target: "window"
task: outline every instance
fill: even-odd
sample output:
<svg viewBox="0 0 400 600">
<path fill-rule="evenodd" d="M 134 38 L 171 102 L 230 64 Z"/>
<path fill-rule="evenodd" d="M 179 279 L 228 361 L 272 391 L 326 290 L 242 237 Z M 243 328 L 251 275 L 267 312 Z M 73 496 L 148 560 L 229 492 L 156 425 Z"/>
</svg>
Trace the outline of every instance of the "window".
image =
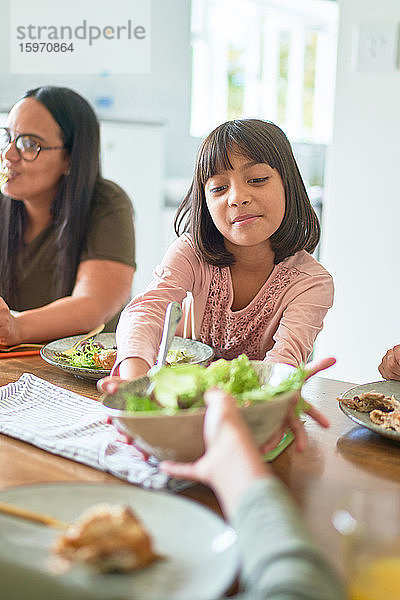
<svg viewBox="0 0 400 600">
<path fill-rule="evenodd" d="M 202 137 L 218 124 L 231 118 L 256 117 L 270 120 L 281 126 L 291 141 L 318 144 L 329 144 L 331 139 L 336 57 L 336 43 L 338 8 L 336 2 L 320 0 L 192 0 L 192 37 L 193 53 L 191 135 Z"/>
</svg>

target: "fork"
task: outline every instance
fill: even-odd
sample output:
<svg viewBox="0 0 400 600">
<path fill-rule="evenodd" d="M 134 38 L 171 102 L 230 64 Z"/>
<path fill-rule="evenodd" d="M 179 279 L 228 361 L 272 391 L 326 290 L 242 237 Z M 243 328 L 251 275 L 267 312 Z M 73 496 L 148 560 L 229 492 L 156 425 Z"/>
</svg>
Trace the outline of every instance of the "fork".
<svg viewBox="0 0 400 600">
<path fill-rule="evenodd" d="M 101 325 L 100 325 L 96 328 L 90 331 L 84 336 L 81 338 L 71 347 L 56 354 L 63 356 L 68 356 L 72 355 L 78 346 L 83 342 L 99 333 L 104 329 L 105 325 L 103 322 Z"/>
</svg>

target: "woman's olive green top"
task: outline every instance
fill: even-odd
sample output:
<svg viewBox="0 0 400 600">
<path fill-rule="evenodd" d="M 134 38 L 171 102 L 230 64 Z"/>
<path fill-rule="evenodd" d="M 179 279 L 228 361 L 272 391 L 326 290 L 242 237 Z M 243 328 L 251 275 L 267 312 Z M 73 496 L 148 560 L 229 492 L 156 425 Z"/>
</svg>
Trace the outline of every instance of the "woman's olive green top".
<svg viewBox="0 0 400 600">
<path fill-rule="evenodd" d="M 135 241 L 132 204 L 126 193 L 116 184 L 107 180 L 102 180 L 96 185 L 89 220 L 86 238 L 81 256 L 80 262 L 93 259 L 115 261 L 135 267 Z M 11 308 L 17 311 L 22 311 L 43 306 L 57 299 L 56 295 L 52 293 L 52 285 L 56 267 L 57 250 L 55 230 L 52 223 L 33 240 L 23 246 L 17 258 L 16 278 L 17 300 Z M 119 316 L 119 312 L 106 326 L 105 331 L 114 331 Z"/>
</svg>

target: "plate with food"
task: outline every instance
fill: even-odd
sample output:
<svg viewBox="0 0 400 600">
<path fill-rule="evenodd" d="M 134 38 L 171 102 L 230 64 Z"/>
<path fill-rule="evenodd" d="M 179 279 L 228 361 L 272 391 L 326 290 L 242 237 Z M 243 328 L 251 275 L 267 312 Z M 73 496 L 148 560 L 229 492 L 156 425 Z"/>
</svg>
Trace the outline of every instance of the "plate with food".
<svg viewBox="0 0 400 600">
<path fill-rule="evenodd" d="M 43 359 L 54 366 L 79 377 L 97 380 L 109 375 L 116 358 L 116 342 L 114 333 L 101 333 L 88 340 L 83 341 L 72 354 L 66 355 L 62 353 L 78 342 L 82 336 L 72 336 L 53 341 L 45 345 L 40 352 Z M 188 339 L 175 336 L 167 356 L 167 364 L 209 364 L 213 357 L 214 353 L 211 347 L 196 340 Z"/>
<path fill-rule="evenodd" d="M 124 599 L 158 600 L 163 597 L 172 600 L 210 600 L 222 596 L 234 578 L 238 567 L 238 552 L 235 532 L 217 515 L 208 509 L 188 499 L 160 492 L 154 492 L 126 485 L 69 483 L 25 485 L 0 492 L 0 502 L 21 509 L 23 518 L 7 514 L 0 514 L 0 576 L 4 595 L 9 590 L 12 597 L 19 598 L 34 584 L 36 597 L 69 597 L 101 600 L 113 598 Z M 27 516 L 32 511 L 46 517 L 41 524 L 28 520 Z M 66 529 L 55 529 L 66 524 Z"/>
<path fill-rule="evenodd" d="M 364 384 L 353 387 L 343 393 L 339 399 L 339 405 L 344 414 L 356 423 L 365 427 L 385 437 L 398 441 L 400 441 L 400 381 L 388 380 L 383 380 Z"/>
</svg>

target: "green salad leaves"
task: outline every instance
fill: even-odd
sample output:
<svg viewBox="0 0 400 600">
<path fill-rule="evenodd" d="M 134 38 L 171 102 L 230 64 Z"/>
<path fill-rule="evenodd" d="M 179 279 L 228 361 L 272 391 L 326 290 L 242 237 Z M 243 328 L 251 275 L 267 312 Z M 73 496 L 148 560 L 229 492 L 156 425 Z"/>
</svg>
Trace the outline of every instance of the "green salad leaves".
<svg viewBox="0 0 400 600">
<path fill-rule="evenodd" d="M 99 368 L 96 364 L 94 359 L 94 355 L 99 353 L 103 348 L 102 344 L 101 346 L 97 343 L 92 340 L 88 340 L 83 345 L 76 348 L 72 354 L 67 356 L 64 360 L 68 361 L 69 364 L 75 367 L 86 368 Z"/>
<path fill-rule="evenodd" d="M 234 396 L 239 406 L 246 406 L 259 402 L 271 400 L 279 394 L 301 389 L 306 377 L 306 372 L 303 366 L 298 367 L 290 376 L 277 385 L 273 386 L 262 382 L 248 357 L 244 354 L 233 360 L 217 360 L 207 367 L 194 364 L 183 364 L 174 366 L 164 367 L 151 377 L 155 384 L 152 397 L 140 397 L 126 392 L 126 408 L 130 411 L 150 411 L 157 410 L 172 414 L 181 409 L 195 408 L 204 406 L 203 394 L 206 390 L 215 387 L 221 388 Z M 305 407 L 299 402 L 299 411 Z"/>
</svg>

